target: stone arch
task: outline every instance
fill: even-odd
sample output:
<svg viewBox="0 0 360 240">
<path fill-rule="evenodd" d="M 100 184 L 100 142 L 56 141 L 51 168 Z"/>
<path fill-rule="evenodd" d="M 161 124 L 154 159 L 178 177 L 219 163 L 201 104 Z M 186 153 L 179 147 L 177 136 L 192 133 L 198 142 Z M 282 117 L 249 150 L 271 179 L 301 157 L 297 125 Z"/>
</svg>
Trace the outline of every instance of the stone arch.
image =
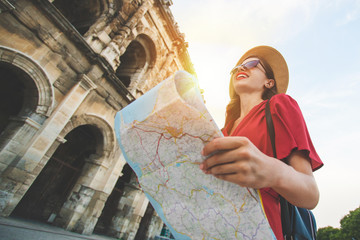
<svg viewBox="0 0 360 240">
<path fill-rule="evenodd" d="M 161 81 L 164 77 L 162 72 L 167 69 L 168 65 L 163 65 L 172 60 L 171 54 L 173 54 L 171 50 L 167 47 L 163 43 L 157 32 L 140 24 L 136 27 L 137 33 L 137 38 L 141 37 L 145 38 L 153 43 L 153 47 L 152 51 L 154 52 L 153 57 L 154 55 L 153 61 L 146 74 L 144 75 L 142 80 L 137 83 L 136 90 L 137 91 L 133 91 L 134 96 L 138 96 L 138 92 L 141 95 L 147 91 Z M 163 66 L 166 66 L 166 68 L 162 69 Z"/>
<path fill-rule="evenodd" d="M 126 87 L 130 89 L 134 94 L 138 85 L 142 82 L 144 77 L 150 72 L 155 65 L 158 54 L 157 49 L 158 49 L 155 44 L 151 37 L 145 34 L 139 33 L 135 38 L 127 47 L 125 52 L 120 58 L 120 64 L 116 71 L 116 74 Z M 147 33 L 152 33 L 149 29 Z M 144 32 L 146 30 L 142 29 Z"/>
<path fill-rule="evenodd" d="M 66 134 L 66 142 L 58 147 L 54 153 L 50 156 L 48 161 L 24 195 L 12 213 L 13 216 L 23 217 L 43 221 L 50 221 L 51 216 L 55 216 L 61 211 L 62 207 L 72 193 L 74 188 L 81 177 L 88 163 L 91 162 L 92 156 L 97 154 L 97 148 L 101 139 L 102 134 L 99 128 L 93 125 L 85 124 L 76 127 Z"/>
<path fill-rule="evenodd" d="M 160 50 L 161 48 L 161 43 L 159 38 L 156 32 L 153 30 L 149 28 L 140 25 L 136 28 L 137 32 L 137 35 L 135 39 L 137 39 L 141 41 L 143 45 L 149 49 L 149 57 L 151 58 L 150 62 L 151 62 L 150 66 L 152 67 L 155 65 L 156 61 L 161 54 Z"/>
<path fill-rule="evenodd" d="M 34 82 L 25 72 L 14 66 L 10 64 L 0 62 L 0 77 L 1 81 L 0 96 L 0 134 L 9 126 L 13 127 L 14 119 L 19 119 L 23 118 L 32 112 L 34 112 L 37 106 L 38 98 L 38 91 L 36 86 Z"/>
<path fill-rule="evenodd" d="M 149 65 L 149 68 L 153 68 L 155 64 L 157 57 L 158 53 L 157 53 L 155 44 L 149 36 L 145 34 L 139 34 L 135 39 L 135 41 L 139 42 L 144 48 L 146 53 L 146 61 Z"/>
<path fill-rule="evenodd" d="M 38 64 L 29 57 L 15 50 L 0 46 L 0 63 L 11 65 L 12 67 L 16 67 L 22 70 L 27 76 L 33 80 L 37 88 L 38 94 L 38 99 L 36 108 L 35 113 L 39 114 L 46 117 L 50 116 L 53 109 L 54 99 L 54 91 L 51 85 L 50 81 L 45 72 Z"/>
<path fill-rule="evenodd" d="M 92 114 L 85 114 L 78 116 L 74 116 L 65 127 L 59 136 L 63 138 L 71 131 L 77 127 L 84 125 L 90 125 L 98 128 L 102 135 L 103 136 L 98 136 L 102 139 L 99 139 L 101 143 L 96 150 L 96 159 L 107 159 L 114 150 L 115 144 L 115 135 L 112 126 L 104 119 L 96 115 Z"/>
<path fill-rule="evenodd" d="M 79 0 L 75 1 L 71 0 L 54 0 L 52 3 L 68 20 L 77 29 L 79 33 L 83 35 L 88 32 L 91 27 L 100 21 L 103 21 L 112 16 L 121 8 L 123 1 L 115 0 Z"/>
</svg>

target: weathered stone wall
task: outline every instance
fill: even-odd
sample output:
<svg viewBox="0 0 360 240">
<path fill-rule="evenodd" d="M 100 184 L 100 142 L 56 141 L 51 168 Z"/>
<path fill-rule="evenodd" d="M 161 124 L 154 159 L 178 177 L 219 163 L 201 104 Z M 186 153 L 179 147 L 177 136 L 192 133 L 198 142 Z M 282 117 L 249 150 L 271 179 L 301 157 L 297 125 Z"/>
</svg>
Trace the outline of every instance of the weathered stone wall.
<svg viewBox="0 0 360 240">
<path fill-rule="evenodd" d="M 180 33 L 170 11 L 171 0 L 107 0 L 89 1 L 85 7 L 76 1 L 59 0 L 0 0 L 0 76 L 16 76 L 13 80 L 9 77 L 2 78 L 0 84 L 6 84 L 8 91 L 17 92 L 8 83 L 14 80 L 21 90 L 22 99 L 17 102 L 20 107 L 11 102 L 5 103 L 17 111 L 0 110 L 2 116 L 0 138 L 0 214 L 5 217 L 15 213 L 20 214 L 27 206 L 24 199 L 30 198 L 28 193 L 40 196 L 44 190 L 34 190 L 33 184 L 49 161 L 58 161 L 61 168 L 73 170 L 76 174 L 72 176 L 63 192 L 63 203 L 58 210 L 47 208 L 43 210 L 49 221 L 66 229 L 86 234 L 92 233 L 112 191 L 122 173 L 125 162 L 117 143 L 114 131 L 114 119 L 116 112 L 178 70 L 183 69 L 195 74 L 186 49 L 187 45 L 184 41 L 184 35 Z M 140 189 L 136 189 L 133 181 L 122 189 L 123 194 L 118 203 L 118 210 L 112 219 L 112 228 L 108 230 L 111 235 L 128 239 L 134 238 L 148 203 L 147 199 Z M 93 147 L 81 145 L 83 141 L 69 138 L 70 134 L 78 129 L 95 129 L 90 132 L 81 134 L 83 136 L 89 135 Z M 162 224 L 156 214 L 152 218 L 147 236 L 150 239 L 160 232 Z M 73 140 L 78 145 L 80 154 L 74 150 L 63 154 L 65 147 L 71 145 Z M 54 197 L 55 193 L 51 192 L 47 195 Z M 37 186 L 45 185 L 40 182 Z M 64 172 L 69 175 L 70 170 Z"/>
</svg>

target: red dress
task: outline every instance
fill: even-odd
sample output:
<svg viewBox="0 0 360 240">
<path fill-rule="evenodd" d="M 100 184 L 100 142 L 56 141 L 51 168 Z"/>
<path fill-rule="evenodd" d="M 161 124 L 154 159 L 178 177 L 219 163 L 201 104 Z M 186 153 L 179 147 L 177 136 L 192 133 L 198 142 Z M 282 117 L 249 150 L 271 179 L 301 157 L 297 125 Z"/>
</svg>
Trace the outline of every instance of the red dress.
<svg viewBox="0 0 360 240">
<path fill-rule="evenodd" d="M 270 108 L 275 130 L 275 143 L 278 159 L 285 159 L 295 150 L 305 150 L 309 155 L 313 171 L 319 169 L 323 164 L 321 160 L 317 154 L 313 145 L 302 114 L 297 102 L 289 96 L 284 94 L 277 94 L 270 99 Z M 271 141 L 267 129 L 265 114 L 265 107 L 267 99 L 253 108 L 238 125 L 231 136 L 242 136 L 246 137 L 261 151 L 269 156 L 273 156 Z M 278 240 L 283 239 L 281 222 L 279 196 L 272 188 L 262 188 L 260 191 L 266 216 L 275 235 Z M 232 129 L 233 121 L 223 129 L 224 136 L 229 136 L 228 133 Z"/>
</svg>

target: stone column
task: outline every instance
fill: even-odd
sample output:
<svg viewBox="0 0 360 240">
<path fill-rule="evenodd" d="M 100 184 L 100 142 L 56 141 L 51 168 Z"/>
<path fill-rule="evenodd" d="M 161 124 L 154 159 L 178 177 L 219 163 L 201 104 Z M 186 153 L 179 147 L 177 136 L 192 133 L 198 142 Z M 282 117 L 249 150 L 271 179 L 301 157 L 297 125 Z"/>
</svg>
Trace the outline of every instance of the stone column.
<svg viewBox="0 0 360 240">
<path fill-rule="evenodd" d="M 92 233 L 105 205 L 105 203 L 118 178 L 125 163 L 121 156 L 115 155 L 111 155 L 99 156 L 93 153 L 86 161 L 86 163 L 82 170 L 81 175 L 77 181 L 69 197 L 64 204 L 55 220 L 54 224 L 63 228 L 83 234 L 92 234 Z"/>
<path fill-rule="evenodd" d="M 19 153 L 25 151 L 27 143 L 33 138 L 37 131 L 41 128 L 41 124 L 34 119 L 34 117 L 10 117 L 10 122 L 2 134 L 2 139 L 3 144 L 0 143 L 1 147 L 0 152 L 0 174 L 16 159 Z"/>
<path fill-rule="evenodd" d="M 100 158 L 95 154 L 94 154 L 84 161 L 87 161 L 82 170 L 81 175 L 77 181 L 70 195 L 64 204 L 55 220 L 54 224 L 63 228 L 83 234 L 91 234 L 101 213 L 109 194 L 99 190 L 101 187 L 97 185 L 104 184 L 104 174 L 108 169 L 100 163 L 109 159 Z"/>
<path fill-rule="evenodd" d="M 54 225 L 62 227 L 68 230 L 77 232 L 83 234 L 92 234 L 94 228 L 105 204 L 108 194 L 94 189 L 89 187 L 77 184 L 73 190 L 69 198 L 64 204 L 55 220 Z"/>
<path fill-rule="evenodd" d="M 11 163 L 3 173 L 1 177 L 0 193 L 2 201 L 0 207 L 1 216 L 8 216 L 16 206 L 32 183 L 36 176 L 33 172 L 38 173 L 40 169 L 36 169 L 43 157 L 50 148 L 62 130 L 78 108 L 84 100 L 91 90 L 96 88 L 96 86 L 85 74 L 81 74 L 79 81 L 67 94 L 63 100 L 49 118 L 45 122 L 41 129 L 37 131 L 37 135 L 35 135 L 33 139 L 20 159 Z"/>
<path fill-rule="evenodd" d="M 173 51 L 172 51 L 168 53 L 165 61 L 161 68 L 161 69 L 158 76 L 158 81 L 163 81 L 166 76 L 168 70 L 175 57 L 175 55 Z"/>
<path fill-rule="evenodd" d="M 146 13 L 151 6 L 153 1 L 147 0 L 137 9 L 135 14 L 129 19 L 125 25 L 120 27 L 117 34 L 107 46 L 100 54 L 110 63 L 115 71 L 120 64 L 120 59 L 119 61 L 120 56 L 125 53 L 127 47 L 134 38 L 130 36 L 133 30 Z M 131 37 L 131 39 L 127 38 Z"/>
<path fill-rule="evenodd" d="M 150 222 L 147 233 L 146 234 L 146 238 L 144 238 L 148 240 L 152 240 L 156 237 L 154 236 L 160 236 L 162 228 L 164 223 L 163 222 L 156 212 L 155 210 L 154 212 Z"/>
<path fill-rule="evenodd" d="M 129 184 L 124 187 L 124 193 L 119 202 L 117 210 L 112 219 L 112 223 L 108 230 L 108 234 L 114 237 L 123 239 L 130 240 L 134 239 L 140 224 L 141 220 L 144 215 L 146 209 L 149 202 L 142 190 L 135 187 L 135 186 Z"/>
</svg>

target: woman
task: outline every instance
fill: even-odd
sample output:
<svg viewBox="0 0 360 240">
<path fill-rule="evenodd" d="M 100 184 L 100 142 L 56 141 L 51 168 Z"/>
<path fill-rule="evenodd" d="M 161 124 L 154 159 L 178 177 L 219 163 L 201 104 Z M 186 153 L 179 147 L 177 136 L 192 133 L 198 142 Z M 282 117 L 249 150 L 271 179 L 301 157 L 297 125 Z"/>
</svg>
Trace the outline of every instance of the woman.
<svg viewBox="0 0 360 240">
<path fill-rule="evenodd" d="M 279 194 L 295 206 L 312 209 L 317 205 L 319 198 L 319 191 L 312 172 L 323 165 L 313 146 L 302 115 L 298 105 L 291 97 L 285 94 L 288 84 L 288 70 L 286 62 L 280 53 L 273 48 L 266 46 L 261 46 L 251 49 L 242 56 L 236 66 L 231 72 L 230 89 L 230 102 L 227 107 L 225 125 L 223 130 L 224 138 L 218 138 L 207 144 L 204 148 L 202 153 L 205 157 L 214 153 L 199 166 L 207 174 L 211 174 L 220 179 L 235 183 L 243 187 L 249 187 L 259 189 L 262 197 L 265 213 L 277 239 L 283 239 L 280 212 Z M 265 104 L 271 96 L 270 107 L 275 130 L 275 143 L 278 159 L 272 158 L 273 154 L 270 137 L 267 131 L 265 112 Z"/>
</svg>

